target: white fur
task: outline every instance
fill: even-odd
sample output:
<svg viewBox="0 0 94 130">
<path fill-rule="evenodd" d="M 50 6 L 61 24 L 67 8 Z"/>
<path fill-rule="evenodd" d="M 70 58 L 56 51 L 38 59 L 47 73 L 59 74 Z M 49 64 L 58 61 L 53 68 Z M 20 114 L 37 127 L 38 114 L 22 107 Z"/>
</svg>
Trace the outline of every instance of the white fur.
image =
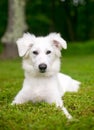
<svg viewBox="0 0 94 130">
<path fill-rule="evenodd" d="M 80 82 L 79 82 L 64 74 L 59 73 L 60 67 L 60 58 L 61 54 L 60 50 L 63 48 L 66 49 L 67 47 L 67 45 L 64 39 L 62 38 L 61 38 L 60 34 L 54 33 L 52 33 L 45 37 L 37 37 L 28 33 L 26 34 L 24 34 L 22 38 L 18 39 L 17 43 L 18 47 L 18 51 L 20 56 L 23 57 L 23 68 L 25 72 L 25 77 L 22 89 L 20 91 L 15 98 L 12 103 L 13 104 L 20 104 L 24 103 L 28 101 L 36 102 L 43 101 L 50 103 L 55 103 L 57 107 L 61 107 L 61 108 L 66 116 L 67 118 L 71 119 L 72 117 L 64 106 L 62 98 L 65 92 L 77 92 L 78 88 L 79 88 Z"/>
</svg>

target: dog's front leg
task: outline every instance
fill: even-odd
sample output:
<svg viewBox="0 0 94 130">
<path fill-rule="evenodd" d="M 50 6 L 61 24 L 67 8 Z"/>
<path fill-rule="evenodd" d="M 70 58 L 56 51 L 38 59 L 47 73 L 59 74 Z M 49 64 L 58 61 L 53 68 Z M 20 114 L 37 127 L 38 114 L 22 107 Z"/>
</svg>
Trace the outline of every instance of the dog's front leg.
<svg viewBox="0 0 94 130">
<path fill-rule="evenodd" d="M 13 105 L 16 104 L 22 104 L 28 101 L 28 98 L 25 96 L 28 94 L 24 94 L 26 93 L 22 90 L 21 90 L 14 99 L 11 104 Z"/>
<path fill-rule="evenodd" d="M 68 119 L 72 119 L 72 117 L 69 113 L 67 109 L 65 108 L 62 100 L 60 100 L 56 102 L 56 106 L 61 108 L 65 115 Z"/>
</svg>

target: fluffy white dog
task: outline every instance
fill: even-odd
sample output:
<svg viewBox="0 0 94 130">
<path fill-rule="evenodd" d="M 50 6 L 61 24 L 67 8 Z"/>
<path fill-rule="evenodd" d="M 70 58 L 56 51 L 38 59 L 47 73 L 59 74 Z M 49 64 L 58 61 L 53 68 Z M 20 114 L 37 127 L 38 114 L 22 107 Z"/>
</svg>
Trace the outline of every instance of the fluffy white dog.
<svg viewBox="0 0 94 130">
<path fill-rule="evenodd" d="M 60 60 L 61 52 L 60 52 L 62 48 L 66 49 L 67 47 L 66 41 L 62 38 L 61 38 L 60 34 L 56 33 L 52 33 L 45 37 L 37 37 L 28 33 L 25 33 L 22 38 L 21 38 L 17 40 L 17 44 L 18 48 L 19 56 L 23 57 L 23 68 L 25 72 L 25 77 L 22 89 L 20 91 L 15 98 L 12 103 L 13 104 L 20 104 L 24 103 L 28 101 L 37 102 L 44 101 L 51 104 L 55 102 L 56 106 L 61 108 L 68 119 L 71 119 L 72 117 L 64 106 L 62 98 L 65 92 L 77 92 L 78 88 L 79 88 L 80 82 L 79 82 L 64 74 L 59 73 L 60 69 Z"/>
</svg>

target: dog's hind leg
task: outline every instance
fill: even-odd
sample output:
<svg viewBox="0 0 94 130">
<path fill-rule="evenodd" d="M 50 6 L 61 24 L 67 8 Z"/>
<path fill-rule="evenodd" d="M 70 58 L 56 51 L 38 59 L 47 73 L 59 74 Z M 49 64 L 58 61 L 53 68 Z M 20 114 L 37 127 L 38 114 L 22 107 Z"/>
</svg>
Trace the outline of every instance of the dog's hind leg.
<svg viewBox="0 0 94 130">
<path fill-rule="evenodd" d="M 72 119 L 72 117 L 69 113 L 67 109 L 63 106 L 61 107 L 63 108 L 61 108 L 64 113 L 68 119 Z"/>
<path fill-rule="evenodd" d="M 64 107 L 63 102 L 61 99 L 59 102 L 56 102 L 56 106 L 62 108 L 60 109 L 64 112 L 65 116 L 69 119 L 72 119 L 72 117 L 69 113 L 67 109 Z"/>
</svg>

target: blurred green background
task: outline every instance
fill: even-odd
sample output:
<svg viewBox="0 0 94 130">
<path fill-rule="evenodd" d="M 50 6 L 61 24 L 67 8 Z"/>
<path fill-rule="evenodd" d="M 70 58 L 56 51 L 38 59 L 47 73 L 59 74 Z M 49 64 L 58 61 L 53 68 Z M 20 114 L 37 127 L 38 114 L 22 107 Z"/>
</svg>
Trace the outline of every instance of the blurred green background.
<svg viewBox="0 0 94 130">
<path fill-rule="evenodd" d="M 84 2 L 78 2 L 78 4 L 74 3 L 73 4 L 73 0 L 66 0 L 63 2 L 64 0 L 26 0 L 26 6 L 25 11 L 26 17 L 26 21 L 28 25 L 28 31 L 37 35 L 45 35 L 49 33 L 54 31 L 56 32 L 60 32 L 64 38 L 68 41 L 80 41 L 85 40 L 94 39 L 94 0 L 84 0 Z M 1 0 L 0 3 L 0 38 L 3 35 L 7 26 L 8 14 L 8 0 Z M 78 0 L 80 1 L 82 0 Z"/>
<path fill-rule="evenodd" d="M 68 42 L 77 43 L 78 41 L 82 43 L 82 44 L 86 42 L 87 41 L 93 41 L 94 37 L 94 0 L 1 0 L 0 3 L 0 42 L 0 52 L 4 51 L 3 52 L 2 56 L 5 58 L 9 57 L 9 58 L 17 56 L 17 52 L 15 47 L 11 44 L 9 43 L 15 43 L 18 38 L 22 36 L 23 33 L 29 31 L 30 33 L 34 33 L 37 36 L 42 35 L 46 35 L 51 32 L 57 32 L 61 33 L 61 36 Z"/>
</svg>

